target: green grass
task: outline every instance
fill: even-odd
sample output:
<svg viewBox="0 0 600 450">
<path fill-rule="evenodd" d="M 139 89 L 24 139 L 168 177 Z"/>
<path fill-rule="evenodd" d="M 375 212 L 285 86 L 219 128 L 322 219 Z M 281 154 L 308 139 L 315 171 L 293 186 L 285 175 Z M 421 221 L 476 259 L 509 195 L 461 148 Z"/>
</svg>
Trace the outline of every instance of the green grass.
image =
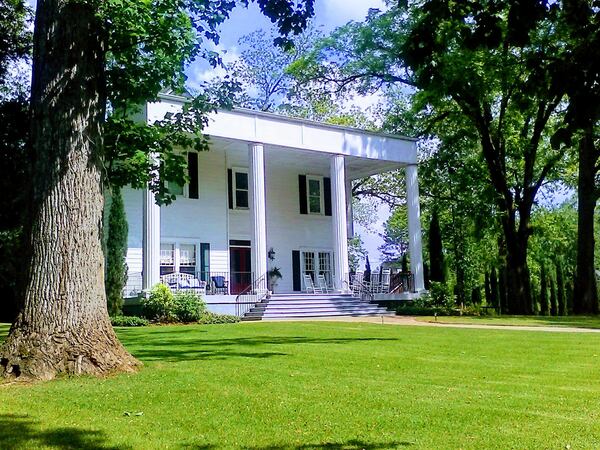
<svg viewBox="0 0 600 450">
<path fill-rule="evenodd" d="M 509 325 L 532 326 L 567 327 L 583 328 L 600 329 L 600 316 L 560 316 L 556 317 L 548 316 L 512 316 L 506 315 L 504 316 L 438 316 L 437 318 L 430 316 L 415 316 L 415 320 L 432 322 L 470 324 L 491 325 Z"/>
<path fill-rule="evenodd" d="M 396 326 L 361 323 L 333 323 L 326 322 L 272 323 L 155 327 L 119 330 L 120 339 L 146 365 L 139 373 L 103 379 L 81 378 L 63 379 L 41 384 L 0 386 L 0 448 L 146 449 L 155 448 L 213 449 L 284 449 L 497 448 L 600 449 L 600 335 L 586 334 Z"/>
</svg>

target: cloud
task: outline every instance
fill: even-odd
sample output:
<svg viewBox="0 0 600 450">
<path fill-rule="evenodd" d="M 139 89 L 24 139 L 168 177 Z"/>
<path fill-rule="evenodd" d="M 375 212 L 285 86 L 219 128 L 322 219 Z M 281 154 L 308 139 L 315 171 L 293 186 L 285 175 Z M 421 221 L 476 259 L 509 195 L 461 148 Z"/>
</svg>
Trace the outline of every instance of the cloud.
<svg viewBox="0 0 600 450">
<path fill-rule="evenodd" d="M 223 78 L 227 73 L 223 67 L 212 68 L 206 61 L 198 60 L 190 65 L 186 71 L 186 75 L 188 76 L 187 85 L 195 90 L 199 89 L 201 83 L 209 81 L 215 78 Z M 228 65 L 238 60 L 240 56 L 240 52 L 238 46 L 232 46 L 216 45 L 212 44 L 209 49 L 217 52 L 220 54 L 224 64 Z"/>
</svg>

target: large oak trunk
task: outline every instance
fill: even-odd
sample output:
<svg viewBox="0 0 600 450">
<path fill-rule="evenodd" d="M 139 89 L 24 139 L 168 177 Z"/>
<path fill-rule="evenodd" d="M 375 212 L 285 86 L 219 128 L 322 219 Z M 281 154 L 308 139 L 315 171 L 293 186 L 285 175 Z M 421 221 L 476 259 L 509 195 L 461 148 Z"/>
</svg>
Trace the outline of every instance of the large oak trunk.
<svg viewBox="0 0 600 450">
<path fill-rule="evenodd" d="M 520 221 L 517 226 L 515 214 L 510 212 L 503 219 L 503 227 L 505 243 L 506 259 L 506 277 L 507 313 L 514 314 L 529 314 L 533 313 L 530 280 L 530 274 L 527 262 L 528 232 L 528 223 L 529 215 L 528 211 L 524 210 L 521 215 Z"/>
<path fill-rule="evenodd" d="M 105 114 L 104 48 L 102 26 L 97 22 L 92 5 L 63 0 L 39 0 L 36 14 L 32 90 L 32 118 L 33 186 L 30 225 L 30 262 L 22 308 L 2 349 L 0 370 L 6 375 L 23 378 L 49 379 L 61 373 L 76 374 L 104 374 L 115 371 L 133 370 L 138 364 L 119 342 L 109 322 L 104 287 L 104 257 L 101 244 L 103 201 L 100 127 Z"/>
<path fill-rule="evenodd" d="M 598 155 L 594 145 L 592 126 L 585 132 L 580 142 L 579 149 L 578 209 L 577 271 L 574 289 L 573 307 L 575 313 L 588 313 L 597 314 L 599 310 L 594 261 L 595 242 L 594 237 L 594 213 L 597 201 L 596 186 L 596 167 L 598 160 Z"/>
</svg>

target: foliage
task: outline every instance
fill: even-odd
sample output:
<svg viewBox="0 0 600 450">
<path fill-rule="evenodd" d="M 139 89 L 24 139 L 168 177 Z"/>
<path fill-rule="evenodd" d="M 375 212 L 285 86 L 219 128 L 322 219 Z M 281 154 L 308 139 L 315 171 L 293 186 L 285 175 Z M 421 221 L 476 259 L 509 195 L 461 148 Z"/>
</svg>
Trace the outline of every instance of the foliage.
<svg viewBox="0 0 600 450">
<path fill-rule="evenodd" d="M 198 321 L 201 324 L 219 324 L 236 323 L 240 321 L 240 318 L 234 315 L 220 314 L 214 313 L 209 311 L 205 311 L 200 317 Z"/>
<path fill-rule="evenodd" d="M 149 325 L 149 321 L 144 318 L 135 316 L 131 316 L 115 315 L 116 316 L 111 316 L 110 320 L 112 325 L 116 327 L 138 327 L 145 326 Z"/>
<path fill-rule="evenodd" d="M 446 308 L 450 308 L 455 307 L 456 303 L 452 285 L 448 283 L 443 282 L 439 282 L 431 280 L 430 283 L 430 297 L 429 304 L 433 306 L 438 306 Z"/>
<path fill-rule="evenodd" d="M 145 317 L 150 320 L 165 323 L 176 322 L 177 318 L 175 314 L 175 301 L 174 296 L 169 287 L 163 284 L 157 284 L 152 289 L 147 297 L 143 297 L 141 301 L 142 310 Z"/>
<path fill-rule="evenodd" d="M 429 250 L 430 267 L 429 265 L 430 275 L 430 280 L 433 282 L 445 282 L 444 269 L 444 260 L 442 240 L 439 221 L 437 212 L 435 209 L 431 215 L 428 238 Z"/>
<path fill-rule="evenodd" d="M 182 290 L 184 291 L 179 291 L 174 294 L 173 305 L 173 314 L 176 318 L 178 322 L 185 323 L 197 322 L 206 311 L 206 306 L 201 297 L 193 292 Z"/>
<path fill-rule="evenodd" d="M 0 198 L 0 260 L 0 290 L 3 294 L 0 300 L 0 320 L 10 322 L 16 317 L 19 298 L 26 267 L 26 245 L 27 237 L 24 228 L 27 222 L 27 202 L 30 156 L 26 145 L 29 135 L 28 77 L 22 67 L 28 63 L 31 51 L 32 35 L 30 30 L 31 18 L 31 11 L 26 2 L 21 0 L 7 0 L 0 3 L 0 28 L 2 32 L 0 39 L 0 157 L 3 162 L 3 170 L 0 179 L 0 188 L 3 194 Z"/>
<path fill-rule="evenodd" d="M 384 224 L 384 232 L 381 236 L 384 243 L 378 247 L 382 254 L 385 261 L 389 263 L 395 263 L 399 265 L 402 258 L 408 251 L 408 221 L 406 207 L 405 205 L 395 209 L 392 214 Z"/>
<path fill-rule="evenodd" d="M 0 4 L 0 28 L 2 31 L 2 35 L 0 47 L 0 97 L 4 97 L 7 93 L 12 91 L 13 87 L 9 85 L 5 84 L 9 70 L 31 54 L 32 33 L 27 25 L 31 20 L 31 11 L 27 3 L 22 0 L 3 0 Z"/>
<path fill-rule="evenodd" d="M 106 264 L 105 287 L 107 299 L 108 311 L 110 316 L 119 315 L 122 311 L 123 299 L 122 294 L 127 278 L 127 267 L 126 260 L 128 227 L 122 195 L 119 188 L 113 188 L 111 197 L 108 224 L 108 229 L 106 245 Z"/>
<path fill-rule="evenodd" d="M 550 315 L 550 309 L 548 299 L 548 284 L 547 277 L 546 268 L 543 264 L 541 268 L 540 279 L 540 294 L 539 298 L 540 306 L 540 315 Z"/>
<path fill-rule="evenodd" d="M 149 295 L 141 300 L 142 311 L 147 319 L 162 323 L 172 323 L 176 322 L 189 323 L 198 321 L 202 315 L 206 312 L 206 306 L 202 298 L 192 291 L 186 290 L 177 291 L 174 295 L 167 285 L 161 284 L 157 284 L 152 289 Z"/>
<path fill-rule="evenodd" d="M 396 315 L 415 316 L 446 316 L 459 315 L 461 312 L 455 309 L 446 308 L 439 306 L 423 306 L 416 304 L 407 304 L 399 306 L 396 310 Z"/>
<path fill-rule="evenodd" d="M 356 234 L 354 236 L 348 238 L 348 254 L 349 266 L 350 270 L 355 272 L 360 270 L 361 261 L 365 260 L 367 253 L 364 247 L 364 244 L 361 237 Z"/>
</svg>

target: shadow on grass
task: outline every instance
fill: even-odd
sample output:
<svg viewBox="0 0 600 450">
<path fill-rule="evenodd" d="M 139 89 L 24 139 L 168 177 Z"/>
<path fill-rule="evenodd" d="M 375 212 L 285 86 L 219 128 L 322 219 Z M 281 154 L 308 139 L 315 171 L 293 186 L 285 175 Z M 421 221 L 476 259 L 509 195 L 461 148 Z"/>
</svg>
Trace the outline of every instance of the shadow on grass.
<svg viewBox="0 0 600 450">
<path fill-rule="evenodd" d="M 354 439 L 343 442 L 332 442 L 310 443 L 295 445 L 277 445 L 263 446 L 241 447 L 244 450 L 302 450 L 319 449 L 342 450 L 372 450 L 393 449 L 401 447 L 407 447 L 415 444 L 411 442 L 396 441 L 382 442 L 370 442 Z M 209 444 L 205 445 L 200 445 L 184 446 L 185 449 L 202 450 L 210 450 L 220 448 L 217 446 Z"/>
<path fill-rule="evenodd" d="M 111 446 L 106 443 L 107 438 L 104 432 L 74 428 L 58 428 L 50 430 L 40 430 L 38 422 L 25 415 L 0 414 L 0 444 L 2 448 L 7 449 L 50 447 L 59 449 L 106 450 L 129 449 L 129 446 Z"/>
<path fill-rule="evenodd" d="M 284 336 L 280 337 L 266 336 L 261 336 L 242 338 L 218 339 L 202 339 L 200 335 L 195 338 L 188 335 L 182 336 L 179 330 L 174 330 L 170 333 L 162 332 L 157 334 L 151 333 L 146 334 L 122 336 L 122 341 L 135 356 L 146 361 L 158 360 L 167 361 L 177 361 L 209 359 L 224 359 L 233 357 L 254 358 L 258 359 L 289 355 L 273 347 L 282 346 L 313 345 L 317 344 L 334 345 L 342 345 L 362 342 L 385 341 L 396 341 L 396 338 L 368 338 L 364 337 L 350 338 L 315 338 L 299 336 Z"/>
</svg>

